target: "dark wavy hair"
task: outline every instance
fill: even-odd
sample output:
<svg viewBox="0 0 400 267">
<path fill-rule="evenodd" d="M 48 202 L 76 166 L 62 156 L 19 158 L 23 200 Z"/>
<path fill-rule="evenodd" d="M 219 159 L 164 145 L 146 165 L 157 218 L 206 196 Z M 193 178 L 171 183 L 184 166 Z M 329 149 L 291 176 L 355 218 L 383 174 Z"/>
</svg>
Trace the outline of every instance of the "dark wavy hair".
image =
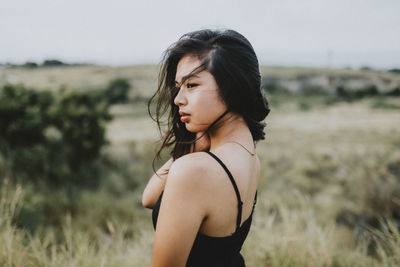
<svg viewBox="0 0 400 267">
<path fill-rule="evenodd" d="M 179 90 L 176 86 L 175 79 L 178 62 L 185 56 L 190 55 L 196 57 L 203 63 L 181 80 L 181 84 L 192 75 L 206 70 L 213 75 L 218 86 L 219 94 L 227 105 L 227 111 L 218 118 L 207 128 L 206 133 L 225 115 L 230 111 L 243 117 L 250 130 L 255 144 L 257 140 L 265 139 L 264 129 L 266 125 L 263 121 L 270 111 L 267 100 L 261 88 L 261 78 L 258 61 L 252 45 L 243 35 L 231 29 L 217 30 L 204 29 L 187 33 L 182 36 L 163 53 L 158 79 L 158 89 L 148 102 L 148 111 L 151 118 L 157 122 L 158 128 L 161 134 L 161 117 L 168 112 L 167 125 L 167 130 L 161 139 L 162 143 L 153 161 L 153 171 L 155 158 L 159 158 L 162 150 L 173 145 L 173 149 L 170 153 L 174 160 L 190 152 L 190 145 L 195 142 L 196 134 L 188 131 L 184 123 L 179 120 L 179 107 L 174 104 L 174 100 Z M 150 109 L 154 101 L 156 101 L 156 108 L 155 119 L 152 115 Z"/>
</svg>

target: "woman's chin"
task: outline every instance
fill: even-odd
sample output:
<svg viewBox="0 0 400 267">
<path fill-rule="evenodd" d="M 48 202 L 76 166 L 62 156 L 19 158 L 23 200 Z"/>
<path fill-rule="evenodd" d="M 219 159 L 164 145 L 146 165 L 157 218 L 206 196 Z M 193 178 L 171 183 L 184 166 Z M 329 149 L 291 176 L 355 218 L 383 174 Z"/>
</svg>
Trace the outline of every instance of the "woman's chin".
<svg viewBox="0 0 400 267">
<path fill-rule="evenodd" d="M 198 129 L 196 132 L 196 129 L 194 129 L 191 127 L 189 127 L 191 126 L 186 123 L 185 126 L 187 131 L 192 132 L 190 133 L 194 133 L 198 132 Z"/>
<path fill-rule="evenodd" d="M 202 128 L 191 127 L 193 126 L 189 124 L 191 123 L 185 123 L 186 130 L 192 133 L 204 132 L 206 130 Z"/>
</svg>

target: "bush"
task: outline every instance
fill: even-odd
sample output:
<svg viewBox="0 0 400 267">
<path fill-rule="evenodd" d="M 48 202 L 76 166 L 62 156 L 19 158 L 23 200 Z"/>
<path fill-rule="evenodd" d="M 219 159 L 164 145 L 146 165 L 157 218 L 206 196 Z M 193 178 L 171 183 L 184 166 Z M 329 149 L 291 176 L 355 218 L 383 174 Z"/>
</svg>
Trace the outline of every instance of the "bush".
<svg viewBox="0 0 400 267">
<path fill-rule="evenodd" d="M 104 93 L 110 104 L 121 103 L 126 102 L 128 98 L 128 93 L 131 87 L 128 80 L 127 80 L 123 78 L 116 78 L 118 79 L 111 80 L 105 90 Z"/>
<path fill-rule="evenodd" d="M 388 71 L 388 72 L 398 74 L 400 74 L 400 69 L 398 68 L 394 68 L 389 70 Z"/>
<path fill-rule="evenodd" d="M 376 96 L 380 94 L 376 85 L 371 84 L 363 88 L 361 88 L 357 90 L 351 90 L 347 89 L 342 86 L 341 85 L 336 88 L 336 95 L 341 98 L 345 100 L 350 101 L 361 99 L 365 97 L 367 97 Z"/>
<path fill-rule="evenodd" d="M 55 126 L 62 134 L 63 138 L 63 142 L 67 148 L 67 159 L 73 169 L 75 169 L 81 165 L 92 161 L 98 157 L 101 147 L 106 144 L 105 135 L 105 127 L 104 122 L 110 120 L 111 116 L 108 111 L 108 107 L 106 103 L 98 101 L 97 97 L 92 97 L 89 93 L 67 93 L 60 98 L 53 114 L 53 121 Z"/>
<path fill-rule="evenodd" d="M 48 59 L 50 60 L 45 60 L 42 64 L 43 67 L 50 67 L 61 66 L 68 65 L 62 62 L 63 61 L 52 59 Z"/>
<path fill-rule="evenodd" d="M 37 68 L 38 66 L 38 64 L 34 62 L 27 62 L 23 64 L 22 67 L 29 68 Z"/>
<path fill-rule="evenodd" d="M 307 85 L 308 86 L 303 86 L 300 90 L 300 94 L 306 96 L 324 95 L 328 95 L 327 94 L 323 87 L 319 86 Z"/>
<path fill-rule="evenodd" d="M 84 92 L 75 93 L 67 92 L 56 98 L 50 91 L 37 91 L 25 88 L 21 85 L 7 85 L 0 89 L 0 153 L 4 155 L 9 171 L 17 173 L 19 177 L 36 182 L 42 181 L 50 185 L 75 184 L 93 186 L 99 178 L 95 171 L 101 148 L 106 143 L 104 123 L 112 118 L 107 110 L 109 106 L 106 101 L 100 101 L 99 94 L 95 94 Z"/>
<path fill-rule="evenodd" d="M 398 96 L 396 97 L 400 96 L 400 87 L 395 87 L 397 88 L 394 88 L 388 92 L 387 91 L 386 95 L 391 96 Z"/>
<path fill-rule="evenodd" d="M 46 91 L 42 92 L 24 88 L 23 86 L 19 85 L 14 86 L 10 85 L 5 85 L 0 91 L 0 142 L 7 142 L 7 144 L 13 147 L 17 147 L 43 142 L 44 140 L 44 130 L 52 123 L 50 122 L 49 109 L 54 102 L 54 98 L 51 93 Z"/>
</svg>

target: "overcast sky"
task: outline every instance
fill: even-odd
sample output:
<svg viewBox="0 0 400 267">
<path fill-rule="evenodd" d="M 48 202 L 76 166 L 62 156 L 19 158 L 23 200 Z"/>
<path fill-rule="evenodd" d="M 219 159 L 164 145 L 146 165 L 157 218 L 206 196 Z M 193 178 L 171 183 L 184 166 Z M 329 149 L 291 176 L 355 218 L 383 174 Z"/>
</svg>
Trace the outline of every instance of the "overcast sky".
<svg viewBox="0 0 400 267">
<path fill-rule="evenodd" d="M 351 67 L 370 66 L 376 68 L 387 68 L 400 67 L 400 0 L 394 0 L 259 0 L 255 1 L 215 0 L 190 1 L 166 0 L 154 1 L 116 0 L 0 0 L 0 62 L 22 63 L 26 61 L 35 61 L 39 63 L 48 58 L 54 58 L 69 62 L 86 62 L 115 65 L 158 63 L 164 50 L 186 32 L 206 28 L 230 28 L 236 30 L 249 39 L 257 53 L 260 63 L 264 65 L 339 67 Z"/>
</svg>

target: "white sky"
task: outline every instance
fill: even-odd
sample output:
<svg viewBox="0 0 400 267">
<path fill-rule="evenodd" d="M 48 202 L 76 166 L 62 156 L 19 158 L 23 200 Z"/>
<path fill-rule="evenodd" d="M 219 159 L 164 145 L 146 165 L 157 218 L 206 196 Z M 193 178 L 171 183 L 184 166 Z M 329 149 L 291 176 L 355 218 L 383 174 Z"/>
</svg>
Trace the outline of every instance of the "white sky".
<svg viewBox="0 0 400 267">
<path fill-rule="evenodd" d="M 186 32 L 206 28 L 230 28 L 238 31 L 248 38 L 255 49 L 261 64 L 268 65 L 284 65 L 346 67 L 358 67 L 366 65 L 377 68 L 387 68 L 400 67 L 400 0 L 263 0 L 223 0 L 182 1 L 174 0 L 149 0 L 145 1 L 125 0 L 0 0 L 0 62 L 22 63 L 26 61 L 35 61 L 39 63 L 48 58 L 55 58 L 68 62 L 86 62 L 115 65 L 158 63 L 164 50 Z"/>
</svg>

